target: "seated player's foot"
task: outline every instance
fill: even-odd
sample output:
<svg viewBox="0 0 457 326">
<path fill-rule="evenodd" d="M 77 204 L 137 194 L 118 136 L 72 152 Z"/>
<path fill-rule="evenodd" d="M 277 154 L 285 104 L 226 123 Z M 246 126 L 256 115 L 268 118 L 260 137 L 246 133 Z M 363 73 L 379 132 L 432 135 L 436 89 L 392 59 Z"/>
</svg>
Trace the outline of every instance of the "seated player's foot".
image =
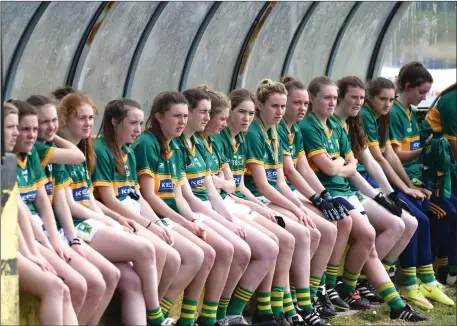
<svg viewBox="0 0 457 326">
<path fill-rule="evenodd" d="M 405 287 L 400 287 L 400 292 L 404 297 L 405 299 L 418 307 L 422 309 L 429 310 L 433 309 L 433 305 L 429 302 L 421 292 L 419 289 L 419 285 L 415 284 L 412 288 L 408 289 Z"/>
<path fill-rule="evenodd" d="M 418 286 L 420 291 L 427 299 L 450 306 L 454 306 L 455 305 L 454 301 L 447 296 L 442 290 L 442 286 L 438 286 L 438 284 L 432 285 L 428 285 L 424 283 L 422 283 Z"/>
<path fill-rule="evenodd" d="M 390 315 L 390 319 L 397 320 L 404 320 L 410 322 L 416 322 L 425 321 L 429 318 L 415 311 L 407 304 L 405 308 L 399 309 L 391 310 Z"/>
</svg>

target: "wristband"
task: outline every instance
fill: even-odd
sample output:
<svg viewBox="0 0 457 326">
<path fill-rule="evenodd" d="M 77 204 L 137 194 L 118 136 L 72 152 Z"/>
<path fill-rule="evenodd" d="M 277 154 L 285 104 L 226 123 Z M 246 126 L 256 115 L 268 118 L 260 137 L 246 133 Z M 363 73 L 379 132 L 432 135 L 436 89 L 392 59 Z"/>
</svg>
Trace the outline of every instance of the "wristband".
<svg viewBox="0 0 457 326">
<path fill-rule="evenodd" d="M 70 244 L 70 247 L 74 245 L 80 245 L 82 244 L 80 239 L 79 238 L 75 238 L 70 242 L 69 246 Z"/>
</svg>

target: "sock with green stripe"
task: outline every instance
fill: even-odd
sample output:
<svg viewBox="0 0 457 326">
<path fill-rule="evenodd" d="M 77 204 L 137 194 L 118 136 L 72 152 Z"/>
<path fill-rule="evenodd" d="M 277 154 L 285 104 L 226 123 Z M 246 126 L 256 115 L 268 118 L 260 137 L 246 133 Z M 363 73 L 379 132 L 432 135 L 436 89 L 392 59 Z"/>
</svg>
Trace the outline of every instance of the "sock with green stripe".
<svg viewBox="0 0 457 326">
<path fill-rule="evenodd" d="M 403 285 L 408 289 L 417 284 L 417 280 L 416 267 L 406 267 L 408 268 L 403 268 L 402 267 L 401 272 L 403 279 Z"/>
<path fill-rule="evenodd" d="M 345 269 L 343 275 L 343 284 L 341 288 L 341 293 L 344 297 L 345 296 L 349 295 L 350 292 L 354 292 L 356 287 L 357 280 L 359 276 L 359 273 L 351 272 Z"/>
<path fill-rule="evenodd" d="M 310 278 L 310 296 L 312 300 L 317 295 L 317 291 L 321 281 L 321 278 L 317 276 L 311 275 Z"/>
<path fill-rule="evenodd" d="M 297 302 L 296 291 L 295 283 L 294 282 L 290 282 L 290 287 L 292 300 L 296 303 Z"/>
<path fill-rule="evenodd" d="M 171 308 L 173 306 L 174 302 L 165 297 L 164 296 L 160 302 L 160 306 L 162 311 L 165 316 Z"/>
<path fill-rule="evenodd" d="M 298 288 L 296 289 L 297 295 L 297 299 L 298 307 L 306 312 L 310 312 L 313 308 L 311 303 L 310 290 L 309 288 Z"/>
<path fill-rule="evenodd" d="M 269 314 L 273 314 L 273 312 L 271 306 L 271 292 L 260 292 L 256 291 L 257 299 L 257 314 L 260 316 Z"/>
<path fill-rule="evenodd" d="M 219 320 L 225 318 L 227 314 L 227 308 L 229 304 L 230 300 L 230 298 L 221 298 L 219 302 L 217 313 L 217 320 Z"/>
<path fill-rule="evenodd" d="M 359 276 L 358 279 L 358 283 L 366 283 L 367 281 L 367 275 L 362 271 Z"/>
<path fill-rule="evenodd" d="M 443 257 L 441 258 L 436 258 L 437 266 L 438 266 L 438 270 L 439 274 L 447 275 L 448 272 L 450 267 L 448 261 L 448 257 Z"/>
<path fill-rule="evenodd" d="M 272 287 L 271 296 L 271 308 L 274 315 L 274 316 L 279 318 L 283 309 L 283 307 L 284 287 L 278 287 L 274 286 Z"/>
<path fill-rule="evenodd" d="M 448 273 L 452 274 L 457 273 L 457 265 L 449 265 L 449 269 Z"/>
<path fill-rule="evenodd" d="M 290 291 L 289 293 L 284 293 L 283 304 L 283 310 L 286 315 L 287 318 L 289 318 L 297 314 L 297 313 L 295 309 L 291 295 Z"/>
<path fill-rule="evenodd" d="M 329 264 L 327 265 L 326 278 L 326 285 L 330 285 L 331 287 L 335 287 L 337 280 L 338 273 L 339 269 L 339 264 Z"/>
<path fill-rule="evenodd" d="M 391 309 L 396 310 L 404 308 L 406 306 L 399 294 L 396 290 L 395 287 L 392 282 L 387 282 L 380 285 L 376 288 L 377 293 L 379 293 L 387 304 L 388 304 Z"/>
<path fill-rule="evenodd" d="M 213 302 L 205 300 L 203 302 L 202 309 L 200 313 L 198 318 L 199 322 L 200 323 L 204 325 L 212 325 L 216 323 L 217 319 L 216 320 L 218 307 L 219 302 Z"/>
<path fill-rule="evenodd" d="M 159 325 L 165 320 L 164 315 L 159 305 L 157 308 L 150 310 L 148 308 L 147 313 L 147 323 L 150 325 Z"/>
<path fill-rule="evenodd" d="M 251 298 L 253 294 L 253 292 L 245 289 L 239 286 L 237 286 L 230 300 L 227 310 L 227 315 L 241 315 L 247 303 Z"/>
<path fill-rule="evenodd" d="M 181 326 L 186 326 L 194 324 L 195 320 L 195 314 L 197 307 L 198 301 L 193 300 L 189 300 L 184 298 L 182 304 L 181 312 L 179 321 L 180 325 Z"/>
<path fill-rule="evenodd" d="M 435 277 L 432 263 L 427 265 L 419 266 L 417 270 L 417 274 L 419 278 L 422 282 L 427 284 L 436 282 L 435 281 Z"/>
<path fill-rule="evenodd" d="M 381 259 L 381 262 L 383 265 L 387 273 L 389 273 L 390 269 L 394 266 L 395 266 L 395 262 L 391 262 L 383 259 L 382 261 Z"/>
</svg>

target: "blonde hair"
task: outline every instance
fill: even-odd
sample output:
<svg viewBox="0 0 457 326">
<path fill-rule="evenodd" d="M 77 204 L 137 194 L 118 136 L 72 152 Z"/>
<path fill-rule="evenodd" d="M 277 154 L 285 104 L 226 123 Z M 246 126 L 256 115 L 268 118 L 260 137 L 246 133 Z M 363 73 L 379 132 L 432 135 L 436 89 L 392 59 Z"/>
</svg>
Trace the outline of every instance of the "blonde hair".
<svg viewBox="0 0 457 326">
<path fill-rule="evenodd" d="M 209 96 L 211 104 L 211 108 L 210 117 L 212 118 L 223 111 L 223 110 L 231 107 L 231 104 L 229 98 L 223 93 L 219 91 L 210 89 L 207 85 L 199 85 L 195 87 L 195 88 L 204 92 Z"/>
<path fill-rule="evenodd" d="M 284 85 L 280 82 L 274 81 L 270 79 L 263 79 L 257 88 L 255 95 L 258 102 L 264 104 L 272 94 L 276 93 L 283 94 L 287 96 L 288 93 Z M 273 143 L 274 157 L 276 163 L 278 161 L 279 153 L 279 144 L 276 126 L 272 126 Z M 260 112 L 257 106 L 256 111 L 256 115 L 260 118 Z"/>
<path fill-rule="evenodd" d="M 11 114 L 15 114 L 18 115 L 19 113 L 19 111 L 17 107 L 11 103 L 6 101 L 4 102 L 3 103 L 3 117 L 5 117 Z"/>
</svg>

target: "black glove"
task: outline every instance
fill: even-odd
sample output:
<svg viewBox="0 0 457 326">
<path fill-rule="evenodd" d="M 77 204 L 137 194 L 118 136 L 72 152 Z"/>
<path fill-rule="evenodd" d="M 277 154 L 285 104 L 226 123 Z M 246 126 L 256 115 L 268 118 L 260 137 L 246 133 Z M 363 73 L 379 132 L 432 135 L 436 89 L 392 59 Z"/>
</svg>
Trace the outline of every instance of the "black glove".
<svg viewBox="0 0 457 326">
<path fill-rule="evenodd" d="M 395 191 L 394 191 L 388 195 L 388 197 L 400 210 L 401 212 L 402 206 L 402 202 L 398 196 L 398 193 Z M 401 216 L 401 213 L 400 215 L 397 216 Z M 404 203 L 405 205 L 407 204 L 405 203 Z"/>
<path fill-rule="evenodd" d="M 327 220 L 333 221 L 337 221 L 341 219 L 341 218 L 338 212 L 334 207 L 332 203 L 326 201 L 316 193 L 314 195 L 309 198 L 312 203 L 320 210 L 321 210 Z"/>
<path fill-rule="evenodd" d="M 345 207 L 332 197 L 327 190 L 324 190 L 320 195 L 325 201 L 331 203 L 333 206 L 337 211 L 340 217 L 340 219 L 344 219 L 344 216 L 349 216 L 349 212 L 346 207 Z"/>
<path fill-rule="evenodd" d="M 401 208 L 405 210 L 411 214 L 412 216 L 412 211 L 408 204 L 404 201 L 400 199 Z"/>
<path fill-rule="evenodd" d="M 397 216 L 401 216 L 401 209 L 398 207 L 390 200 L 383 194 L 385 193 L 380 192 L 374 199 L 377 203 L 385 208 L 393 214 Z"/>
</svg>

